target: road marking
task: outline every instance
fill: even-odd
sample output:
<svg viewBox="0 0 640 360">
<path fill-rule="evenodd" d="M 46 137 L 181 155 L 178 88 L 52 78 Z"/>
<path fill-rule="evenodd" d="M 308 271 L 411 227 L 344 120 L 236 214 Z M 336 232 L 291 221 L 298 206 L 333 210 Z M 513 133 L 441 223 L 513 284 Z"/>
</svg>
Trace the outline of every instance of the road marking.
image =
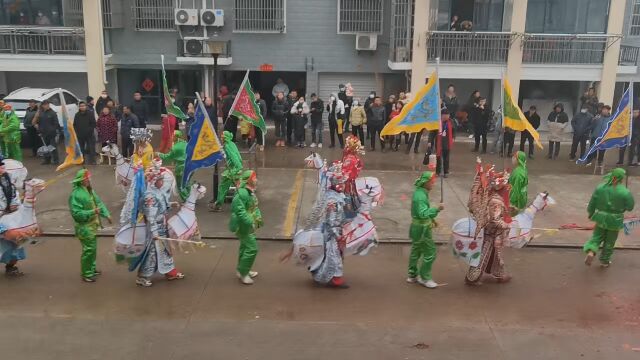
<svg viewBox="0 0 640 360">
<path fill-rule="evenodd" d="M 298 201 L 302 187 L 304 178 L 304 172 L 301 168 L 297 173 L 290 198 L 288 204 L 286 215 L 283 225 L 282 235 L 288 238 L 292 237 L 294 229 L 295 223 L 294 223 L 298 207 Z"/>
</svg>

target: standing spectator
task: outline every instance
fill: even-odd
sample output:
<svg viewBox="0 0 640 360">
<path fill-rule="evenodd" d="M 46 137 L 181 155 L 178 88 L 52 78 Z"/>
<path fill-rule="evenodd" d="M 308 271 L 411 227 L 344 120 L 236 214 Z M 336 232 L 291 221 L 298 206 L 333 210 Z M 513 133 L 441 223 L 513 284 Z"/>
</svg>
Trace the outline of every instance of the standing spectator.
<svg viewBox="0 0 640 360">
<path fill-rule="evenodd" d="M 402 134 L 397 135 L 385 136 L 385 143 L 381 146 L 384 152 L 384 145 L 388 144 L 390 149 L 394 151 L 398 151 L 398 149 L 401 139 Z M 390 114 L 386 117 L 384 125 L 385 125 L 389 122 L 394 118 L 400 114 L 404 104 L 399 99 L 394 105 L 392 110 Z M 387 113 L 384 114 L 387 115 Z"/>
<path fill-rule="evenodd" d="M 290 112 L 287 113 L 286 136 L 286 141 L 287 145 L 292 145 L 292 138 L 295 126 L 294 125 L 294 115 Z M 290 109 L 294 106 L 298 99 L 298 94 L 296 90 L 292 90 L 289 94 L 287 101 L 288 105 L 288 109 Z"/>
<path fill-rule="evenodd" d="M 139 120 L 139 126 L 142 128 L 146 128 L 147 121 L 149 120 L 149 107 L 145 100 L 143 100 L 140 92 L 136 91 L 134 94 L 134 100 L 130 108 L 131 112 L 137 116 Z"/>
<path fill-rule="evenodd" d="M 347 86 L 343 84 L 339 84 L 338 99 L 342 101 L 344 105 L 345 111 L 344 118 L 345 120 L 343 126 L 343 132 L 349 132 L 349 124 L 350 114 L 353 98 L 347 94 Z"/>
<path fill-rule="evenodd" d="M 459 15 L 453 15 L 451 21 L 449 25 L 449 31 L 459 31 L 460 27 Z"/>
<path fill-rule="evenodd" d="M 525 144 L 528 140 L 529 149 L 528 150 L 528 155 L 529 159 L 533 159 L 534 149 L 534 139 L 532 135 L 528 130 L 521 131 L 520 147 L 520 151 L 525 151 Z M 533 128 L 537 130 L 540 124 L 540 117 L 537 113 L 537 109 L 535 105 L 531 105 L 528 111 L 524 113 L 526 118 Z"/>
<path fill-rule="evenodd" d="M 600 113 L 598 107 L 599 102 L 597 97 L 595 87 L 591 87 L 580 97 L 581 103 L 581 110 L 584 105 L 588 110 L 588 112 L 595 115 Z"/>
<path fill-rule="evenodd" d="M 547 119 L 549 127 L 549 148 L 548 159 L 555 159 L 558 157 L 560 150 L 560 143 L 563 139 L 563 134 L 564 130 L 567 125 L 569 120 L 567 115 L 564 111 L 563 103 L 557 103 L 554 107 L 554 109 L 549 115 Z"/>
<path fill-rule="evenodd" d="M 258 90 L 255 93 L 255 100 L 259 108 L 261 115 L 266 121 L 267 111 L 267 106 L 265 100 L 261 98 L 261 94 Z M 264 151 L 264 142 L 262 130 L 259 128 L 254 126 L 255 131 L 256 143 L 257 141 L 259 151 Z"/>
<path fill-rule="evenodd" d="M 36 100 L 31 99 L 26 110 L 23 124 L 26 130 L 27 139 L 32 148 L 32 153 L 33 157 L 36 157 L 38 148 L 41 146 L 41 140 L 39 139 L 37 131 L 34 125 L 37 120 L 38 112 L 38 105 Z"/>
<path fill-rule="evenodd" d="M 108 107 L 104 107 L 99 117 L 96 125 L 98 136 L 98 140 L 100 144 L 108 142 L 113 144 L 117 144 L 118 125 L 118 121 L 113 115 Z"/>
<path fill-rule="evenodd" d="M 330 135 L 331 143 L 330 148 L 335 148 L 335 136 L 337 135 L 341 148 L 344 148 L 342 132 L 341 122 L 340 121 L 344 119 L 345 112 L 344 105 L 342 101 L 338 99 L 337 94 L 333 93 L 330 97 L 330 100 L 326 108 L 328 112 L 328 119 Z"/>
<path fill-rule="evenodd" d="M 454 118 L 458 111 L 459 107 L 458 101 L 454 84 L 449 84 L 445 92 L 443 100 L 444 105 L 448 111 L 449 117 Z"/>
<path fill-rule="evenodd" d="M 128 158 L 133 154 L 134 148 L 133 142 L 130 136 L 132 128 L 139 128 L 139 121 L 136 115 L 132 113 L 128 106 L 123 106 L 123 113 L 122 117 L 120 121 L 120 130 L 122 145 L 122 155 Z"/>
<path fill-rule="evenodd" d="M 223 107 L 219 105 L 223 104 L 223 99 L 227 96 L 229 92 L 227 86 L 225 85 L 221 85 L 219 89 L 218 96 L 218 106 L 217 110 L 218 114 L 218 117 L 224 120 L 226 118 L 226 114 L 223 115 Z M 215 121 L 218 122 L 218 120 Z"/>
<path fill-rule="evenodd" d="M 205 111 L 206 111 L 209 118 L 214 127 L 216 134 L 218 133 L 218 119 L 217 112 L 213 104 L 213 100 L 211 97 L 207 97 L 204 102 L 205 107 Z"/>
<path fill-rule="evenodd" d="M 371 115 L 370 108 L 373 103 L 374 100 L 377 95 L 375 91 L 371 91 L 366 100 L 364 104 L 364 107 L 367 118 L 367 120 L 369 119 Z M 368 140 L 370 136 L 369 126 L 367 124 L 366 137 Z"/>
<path fill-rule="evenodd" d="M 115 118 L 116 118 L 119 122 L 122 116 L 122 112 L 116 104 L 114 100 L 109 100 L 107 103 L 106 108 L 107 106 L 110 110 L 111 114 L 113 114 Z"/>
<path fill-rule="evenodd" d="M 452 149 L 455 136 L 455 128 L 453 123 L 451 120 L 449 112 L 446 108 L 441 111 L 442 131 L 431 131 L 429 134 L 429 142 L 428 147 L 432 149 L 435 147 L 435 153 L 437 157 L 436 169 L 438 175 L 444 173 L 445 179 L 449 174 L 449 166 L 450 152 Z"/>
<path fill-rule="evenodd" d="M 481 95 L 479 90 L 474 90 L 471 94 L 467 102 L 463 107 L 460 118 L 461 121 L 464 125 L 467 133 L 471 134 L 468 138 L 472 138 L 474 133 L 473 126 L 471 119 L 471 114 L 477 102 Z"/>
<path fill-rule="evenodd" d="M 34 25 L 45 26 L 49 26 L 51 25 L 51 21 L 42 11 L 38 11 L 34 23 L 36 24 Z"/>
<path fill-rule="evenodd" d="M 474 139 L 475 143 L 473 152 L 478 152 L 480 148 L 480 144 L 482 141 L 482 148 L 481 152 L 482 154 L 486 153 L 487 147 L 487 135 L 490 115 L 490 111 L 486 107 L 486 99 L 483 97 L 478 97 L 476 102 L 471 110 L 470 117 L 474 132 Z"/>
<path fill-rule="evenodd" d="M 96 126 L 96 122 L 95 113 L 89 110 L 85 102 L 79 102 L 79 110 L 75 115 L 73 125 L 81 151 L 85 157 L 85 164 L 89 164 L 91 165 L 95 164 L 95 140 L 94 133 Z"/>
<path fill-rule="evenodd" d="M 185 131 L 186 133 L 190 133 L 191 127 L 195 121 L 195 108 L 193 103 L 189 102 L 187 105 L 187 110 L 186 112 L 187 118 L 184 125 Z"/>
<path fill-rule="evenodd" d="M 387 116 L 391 114 L 394 110 L 395 109 L 396 97 L 395 95 L 390 95 L 388 98 L 387 102 L 384 104 L 385 110 L 385 114 L 386 112 Z"/>
<path fill-rule="evenodd" d="M 234 90 L 232 93 L 226 96 L 223 100 L 223 118 L 225 119 L 224 124 L 224 130 L 230 132 L 232 135 L 232 141 L 234 142 L 236 141 L 236 137 L 238 125 L 238 118 L 233 115 L 229 115 L 237 94 Z"/>
<path fill-rule="evenodd" d="M 323 126 L 322 115 L 324 111 L 324 105 L 322 100 L 314 93 L 310 95 L 312 101 L 310 105 L 311 123 L 311 133 L 312 141 L 311 145 L 312 148 L 316 146 L 316 138 L 318 148 L 322 148 L 323 136 Z"/>
<path fill-rule="evenodd" d="M 296 143 L 296 147 L 301 148 L 305 148 L 305 127 L 307 123 L 307 116 L 309 113 L 309 108 L 305 101 L 304 97 L 300 97 L 294 105 L 292 106 L 290 111 L 293 117 L 295 139 Z"/>
<path fill-rule="evenodd" d="M 371 137 L 371 146 L 370 150 L 375 151 L 376 138 L 380 142 L 382 151 L 385 147 L 384 141 L 380 139 L 380 133 L 384 126 L 387 117 L 385 108 L 380 97 L 375 97 L 373 104 L 370 109 L 371 113 L 371 117 L 368 121 L 367 125 L 372 130 L 370 131 Z"/>
<path fill-rule="evenodd" d="M 611 117 L 610 115 L 611 107 L 607 105 L 604 105 L 599 116 L 594 117 L 591 127 L 590 140 L 591 147 L 593 147 L 595 143 L 597 138 L 601 136 L 604 132 L 606 128 L 607 124 Z M 594 156 L 595 158 L 597 154 L 597 162 L 598 166 L 602 166 L 603 164 L 605 154 L 605 150 L 598 150 L 590 155 L 587 160 L 587 166 L 591 166 Z"/>
<path fill-rule="evenodd" d="M 271 108 L 274 120 L 275 125 L 276 147 L 284 147 L 285 145 L 284 139 L 286 135 L 286 115 L 289 110 L 289 106 L 286 100 L 283 92 L 279 92 L 277 95 L 275 100 L 272 104 L 272 108 Z"/>
<path fill-rule="evenodd" d="M 364 144 L 365 140 L 364 134 L 363 127 L 367 120 L 366 113 L 364 107 L 359 104 L 359 100 L 355 99 L 352 103 L 352 108 L 349 121 L 351 125 L 352 129 L 351 129 L 353 134 L 359 137 L 362 144 Z"/>
<path fill-rule="evenodd" d="M 108 101 L 112 100 L 109 96 L 107 91 L 103 90 L 101 93 L 100 97 L 97 101 L 95 107 L 95 109 L 97 113 L 101 113 L 103 108 L 107 105 Z"/>
<path fill-rule="evenodd" d="M 513 129 L 506 127 L 502 128 L 504 138 L 503 140 L 503 144 L 500 151 L 500 157 L 504 156 L 506 151 L 506 156 L 510 158 L 513 156 L 513 149 L 515 141 L 515 132 Z"/>
<path fill-rule="evenodd" d="M 627 166 L 638 166 L 638 162 L 634 162 L 635 155 L 638 155 L 640 160 L 640 109 L 636 108 L 633 111 L 632 121 L 632 125 L 631 140 L 629 146 L 630 150 L 628 159 Z M 622 165 L 624 162 L 624 158 L 627 146 L 619 148 L 619 158 L 618 165 Z"/>
<path fill-rule="evenodd" d="M 278 93 L 283 93 L 284 97 L 288 96 L 290 91 L 288 85 L 281 79 L 283 78 L 278 78 L 275 85 L 273 86 L 272 91 L 272 95 L 276 98 Z"/>
<path fill-rule="evenodd" d="M 473 29 L 473 25 L 472 21 L 468 20 L 465 20 L 460 23 L 460 30 L 462 31 L 471 32 Z"/>
<path fill-rule="evenodd" d="M 61 129 L 56 112 L 50 108 L 50 104 L 48 100 L 44 100 L 41 104 L 41 108 L 38 115 L 35 120 L 37 129 L 40 133 L 46 146 L 52 146 L 53 150 L 49 154 L 45 155 L 45 158 L 42 164 L 45 165 L 53 163 L 54 165 L 58 165 L 59 161 L 56 138 L 59 131 Z"/>
<path fill-rule="evenodd" d="M 95 101 L 93 97 L 91 96 L 87 96 L 86 98 L 86 102 L 88 110 L 94 112 L 94 113 L 96 112 L 95 107 Z"/>
<path fill-rule="evenodd" d="M 586 148 L 586 142 L 589 138 L 590 130 L 593 120 L 593 116 L 589 111 L 589 105 L 583 102 L 580 112 L 573 117 L 571 124 L 573 131 L 573 136 L 570 154 L 570 160 L 576 160 L 576 154 L 579 144 L 580 146 L 580 154 L 579 158 L 583 158 Z"/>
</svg>

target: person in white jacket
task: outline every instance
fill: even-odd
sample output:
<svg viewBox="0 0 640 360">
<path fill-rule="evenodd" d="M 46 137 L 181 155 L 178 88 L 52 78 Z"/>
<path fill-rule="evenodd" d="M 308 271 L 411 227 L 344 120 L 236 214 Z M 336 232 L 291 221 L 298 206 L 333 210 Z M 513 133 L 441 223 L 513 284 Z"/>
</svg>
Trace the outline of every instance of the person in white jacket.
<svg viewBox="0 0 640 360">
<path fill-rule="evenodd" d="M 288 96 L 290 91 L 288 86 L 281 78 L 277 78 L 277 83 L 273 86 L 272 90 L 272 94 L 274 98 L 278 96 L 276 95 L 280 92 L 284 94 L 285 98 Z"/>
<path fill-rule="evenodd" d="M 297 147 L 301 148 L 305 148 L 305 128 L 307 121 L 307 117 L 310 111 L 308 106 L 305 101 L 304 97 L 300 97 L 297 102 L 293 104 L 290 111 L 293 116 L 294 130 L 295 139 Z"/>
<path fill-rule="evenodd" d="M 337 135 L 341 148 L 344 148 L 343 131 L 343 126 L 345 111 L 344 103 L 338 97 L 336 93 L 332 93 L 329 101 L 326 107 L 328 114 L 328 119 L 330 134 L 331 143 L 330 148 L 335 148 L 335 135 Z"/>
</svg>

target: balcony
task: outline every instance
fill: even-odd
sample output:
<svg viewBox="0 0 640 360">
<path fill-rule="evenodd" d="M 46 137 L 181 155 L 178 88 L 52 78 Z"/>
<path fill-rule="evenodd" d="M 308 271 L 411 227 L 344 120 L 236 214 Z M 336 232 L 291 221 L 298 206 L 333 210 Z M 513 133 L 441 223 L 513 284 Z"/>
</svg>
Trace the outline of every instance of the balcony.
<svg viewBox="0 0 640 360">
<path fill-rule="evenodd" d="M 506 64 L 510 45 L 516 34 L 507 32 L 474 32 L 452 31 L 432 31 L 427 33 L 427 55 L 430 62 L 438 58 L 444 63 L 461 64 Z"/>
<path fill-rule="evenodd" d="M 523 63 L 528 64 L 555 64 L 578 65 L 602 65 L 605 52 L 611 41 L 615 41 L 616 37 L 604 35 L 578 34 L 524 34 L 523 43 Z"/>
<path fill-rule="evenodd" d="M 640 48 L 639 46 L 622 45 L 620 51 L 619 61 L 619 65 L 624 66 L 639 66 Z"/>
<path fill-rule="evenodd" d="M 82 28 L 52 27 L 26 27 L 0 26 L 0 54 L 20 54 L 65 55 L 85 55 L 84 31 Z"/>
</svg>

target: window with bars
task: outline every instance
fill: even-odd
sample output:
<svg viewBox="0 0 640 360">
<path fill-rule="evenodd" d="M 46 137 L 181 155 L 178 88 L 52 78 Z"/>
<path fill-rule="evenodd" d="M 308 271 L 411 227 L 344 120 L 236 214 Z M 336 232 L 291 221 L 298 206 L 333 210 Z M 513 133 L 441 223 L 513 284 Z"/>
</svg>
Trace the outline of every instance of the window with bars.
<svg viewBox="0 0 640 360">
<path fill-rule="evenodd" d="M 174 0 L 132 0 L 132 17 L 134 28 L 140 31 L 166 31 L 175 30 L 174 19 Z"/>
<path fill-rule="evenodd" d="M 338 0 L 338 33 L 342 34 L 365 33 L 382 33 L 383 29 L 383 0 Z"/>
<path fill-rule="evenodd" d="M 391 30 L 390 59 L 394 62 L 411 62 L 414 21 L 413 12 L 415 5 L 415 0 L 393 0 L 392 3 Z"/>
<path fill-rule="evenodd" d="M 635 0 L 632 4 L 631 19 L 629 29 L 629 35 L 632 36 L 640 36 L 640 0 Z"/>
<path fill-rule="evenodd" d="M 234 15 L 234 32 L 284 33 L 286 30 L 286 0 L 235 0 Z"/>
</svg>

